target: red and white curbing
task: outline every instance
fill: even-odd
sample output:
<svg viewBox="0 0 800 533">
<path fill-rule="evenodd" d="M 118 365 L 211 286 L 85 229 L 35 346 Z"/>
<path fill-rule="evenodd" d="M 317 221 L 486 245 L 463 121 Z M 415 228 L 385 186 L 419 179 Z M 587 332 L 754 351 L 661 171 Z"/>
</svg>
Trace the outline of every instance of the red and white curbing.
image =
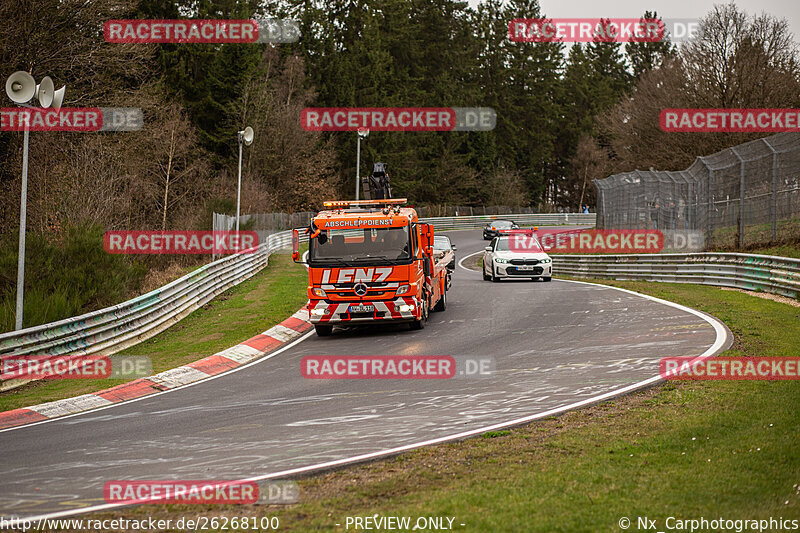
<svg viewBox="0 0 800 533">
<path fill-rule="evenodd" d="M 313 327 L 309 320 L 308 308 L 304 307 L 281 323 L 237 345 L 195 362 L 94 393 L 3 412 L 0 412 L 0 429 L 8 428 L 85 411 L 141 397 L 186 385 L 232 369 L 254 360 L 299 337 Z"/>
</svg>

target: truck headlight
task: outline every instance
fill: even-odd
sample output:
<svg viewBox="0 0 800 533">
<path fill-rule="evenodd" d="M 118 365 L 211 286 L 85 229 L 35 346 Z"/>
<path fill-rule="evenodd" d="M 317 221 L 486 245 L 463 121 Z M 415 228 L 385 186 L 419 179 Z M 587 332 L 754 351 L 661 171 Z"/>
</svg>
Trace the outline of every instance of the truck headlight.
<svg viewBox="0 0 800 533">
<path fill-rule="evenodd" d="M 313 295 L 320 298 L 326 298 L 327 295 L 326 295 L 325 291 L 320 288 L 312 288 L 311 291 L 312 295 Z"/>
<path fill-rule="evenodd" d="M 401 304 L 396 307 L 397 311 L 400 312 L 410 312 L 414 311 L 416 305 L 412 304 Z"/>
<path fill-rule="evenodd" d="M 508 261 L 507 259 L 501 258 L 496 258 L 493 260 L 497 263 L 507 263 Z"/>
<path fill-rule="evenodd" d="M 314 308 L 310 310 L 310 315 L 317 316 L 323 316 L 325 315 L 327 310 L 323 308 Z"/>
<path fill-rule="evenodd" d="M 408 284 L 403 284 L 405 285 L 401 285 L 397 288 L 396 293 L 397 296 L 406 294 L 411 291 L 410 290 L 410 285 Z"/>
</svg>

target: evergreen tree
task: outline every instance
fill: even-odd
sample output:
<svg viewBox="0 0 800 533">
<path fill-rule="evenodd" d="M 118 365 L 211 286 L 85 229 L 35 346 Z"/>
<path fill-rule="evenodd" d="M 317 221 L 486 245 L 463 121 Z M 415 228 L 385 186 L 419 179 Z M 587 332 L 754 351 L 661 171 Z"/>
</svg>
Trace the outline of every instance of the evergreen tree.
<svg viewBox="0 0 800 533">
<path fill-rule="evenodd" d="M 646 37 L 640 38 L 635 38 L 625 46 L 625 51 L 630 61 L 634 78 L 639 79 L 644 72 L 661 66 L 667 57 L 674 57 L 675 53 L 675 49 L 670 40 L 668 33 L 664 30 L 662 38 L 657 41 L 650 41 Z M 640 19 L 641 24 L 657 20 L 663 28 L 663 22 L 656 12 L 645 11 L 644 15 Z"/>
</svg>

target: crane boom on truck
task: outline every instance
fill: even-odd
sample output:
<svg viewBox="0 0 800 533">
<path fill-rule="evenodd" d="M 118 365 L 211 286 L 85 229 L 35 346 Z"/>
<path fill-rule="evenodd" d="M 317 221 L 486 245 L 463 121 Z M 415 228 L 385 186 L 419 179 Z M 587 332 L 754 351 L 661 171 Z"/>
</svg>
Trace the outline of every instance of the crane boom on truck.
<svg viewBox="0 0 800 533">
<path fill-rule="evenodd" d="M 381 322 L 408 322 L 412 329 L 423 329 L 430 311 L 442 311 L 446 308 L 447 272 L 446 263 L 436 261 L 433 251 L 433 226 L 419 221 L 416 210 L 404 206 L 406 199 L 389 198 L 358 201 L 333 201 L 324 203 L 325 210 L 319 212 L 306 230 L 309 237 L 308 265 L 309 279 L 308 291 L 310 320 L 319 336 L 331 335 L 333 326 L 349 326 L 373 324 Z M 293 258 L 299 261 L 299 229 L 293 231 Z"/>
</svg>

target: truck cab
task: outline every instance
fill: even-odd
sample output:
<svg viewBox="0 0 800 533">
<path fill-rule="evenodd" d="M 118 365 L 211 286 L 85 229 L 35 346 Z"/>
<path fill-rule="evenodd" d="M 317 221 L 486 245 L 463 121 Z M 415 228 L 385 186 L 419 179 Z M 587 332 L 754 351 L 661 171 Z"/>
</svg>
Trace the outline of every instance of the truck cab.
<svg viewBox="0 0 800 533">
<path fill-rule="evenodd" d="M 308 265 L 309 277 L 308 294 L 310 319 L 319 336 L 331 335 L 333 326 L 352 326 L 388 322 L 408 322 L 412 329 L 423 329 L 430 310 L 444 310 L 446 305 L 447 269 L 435 260 L 433 253 L 433 226 L 419 222 L 415 209 L 404 206 L 406 199 L 381 199 L 376 200 L 325 202 L 326 209 L 315 216 L 307 230 L 309 238 Z M 296 243 L 293 250 L 296 260 L 298 256 Z M 298 243 L 299 239 L 296 235 L 292 242 Z"/>
</svg>

